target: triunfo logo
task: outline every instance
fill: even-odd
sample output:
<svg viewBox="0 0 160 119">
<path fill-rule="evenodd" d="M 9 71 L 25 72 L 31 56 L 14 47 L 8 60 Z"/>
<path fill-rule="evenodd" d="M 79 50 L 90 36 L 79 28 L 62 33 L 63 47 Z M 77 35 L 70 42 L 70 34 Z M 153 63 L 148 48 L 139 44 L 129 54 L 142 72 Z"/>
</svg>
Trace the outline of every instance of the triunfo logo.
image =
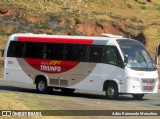
<svg viewBox="0 0 160 119">
<path fill-rule="evenodd" d="M 37 59 L 25 58 L 25 60 L 30 66 L 39 71 L 47 73 L 60 73 L 68 71 L 75 67 L 77 66 L 75 65 L 77 65 L 81 62 L 66 61 L 49 60 L 47 60 Z"/>
<path fill-rule="evenodd" d="M 41 71 L 54 72 L 61 72 L 61 67 L 58 65 L 60 65 L 62 61 L 57 61 L 53 60 L 55 61 L 48 61 L 50 62 L 44 61 L 46 62 L 41 62 L 40 69 Z"/>
</svg>

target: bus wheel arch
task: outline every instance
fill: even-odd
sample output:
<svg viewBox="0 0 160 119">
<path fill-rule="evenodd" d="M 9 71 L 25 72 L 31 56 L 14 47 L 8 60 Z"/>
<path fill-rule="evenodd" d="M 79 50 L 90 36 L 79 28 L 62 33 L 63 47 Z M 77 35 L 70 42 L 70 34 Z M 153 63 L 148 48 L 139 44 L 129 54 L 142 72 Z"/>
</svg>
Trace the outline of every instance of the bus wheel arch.
<svg viewBox="0 0 160 119">
<path fill-rule="evenodd" d="M 38 75 L 38 77 L 37 75 L 35 79 L 36 89 L 38 93 L 39 93 L 46 94 L 44 93 L 49 93 L 53 92 L 53 87 L 49 87 L 47 83 L 47 78 L 46 77 L 42 75 Z"/>
<path fill-rule="evenodd" d="M 103 85 L 103 91 L 107 92 L 106 93 L 106 97 L 109 99 L 113 99 L 114 100 L 118 99 L 119 95 L 119 93 L 118 86 L 116 82 L 112 80 L 106 80 Z"/>
</svg>

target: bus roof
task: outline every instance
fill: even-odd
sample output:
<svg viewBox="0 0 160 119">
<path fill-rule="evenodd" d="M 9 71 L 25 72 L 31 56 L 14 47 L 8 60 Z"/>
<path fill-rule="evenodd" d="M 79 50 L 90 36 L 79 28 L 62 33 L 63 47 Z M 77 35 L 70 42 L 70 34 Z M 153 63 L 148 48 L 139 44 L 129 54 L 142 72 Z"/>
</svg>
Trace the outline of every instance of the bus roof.
<svg viewBox="0 0 160 119">
<path fill-rule="evenodd" d="M 10 40 L 20 41 L 37 42 L 48 42 L 61 43 L 65 43 L 82 44 L 91 44 L 104 45 L 108 43 L 109 41 L 114 42 L 118 39 L 126 39 L 128 38 L 124 38 L 121 36 L 117 36 L 109 34 L 103 34 L 103 37 L 91 36 L 75 36 L 59 35 L 54 35 L 40 34 L 24 33 L 20 34 L 13 34 L 10 38 Z"/>
</svg>

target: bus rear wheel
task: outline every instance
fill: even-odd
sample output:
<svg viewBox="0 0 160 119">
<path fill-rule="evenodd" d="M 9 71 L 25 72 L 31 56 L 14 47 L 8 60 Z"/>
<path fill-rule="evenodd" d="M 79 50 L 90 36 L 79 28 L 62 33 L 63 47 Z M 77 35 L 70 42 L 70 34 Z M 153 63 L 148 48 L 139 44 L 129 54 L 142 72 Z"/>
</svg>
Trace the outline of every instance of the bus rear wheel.
<svg viewBox="0 0 160 119">
<path fill-rule="evenodd" d="M 111 83 L 107 86 L 106 91 L 106 97 L 109 99 L 115 100 L 118 99 L 119 96 L 117 84 L 115 83 Z"/>
<path fill-rule="evenodd" d="M 141 100 L 144 96 L 144 94 L 132 94 L 133 98 L 137 100 Z"/>
<path fill-rule="evenodd" d="M 46 79 L 42 78 L 40 79 L 36 82 L 36 88 L 37 92 L 42 94 L 49 93 L 53 92 L 53 88 L 52 87 L 48 87 L 47 84 L 47 83 Z"/>
</svg>

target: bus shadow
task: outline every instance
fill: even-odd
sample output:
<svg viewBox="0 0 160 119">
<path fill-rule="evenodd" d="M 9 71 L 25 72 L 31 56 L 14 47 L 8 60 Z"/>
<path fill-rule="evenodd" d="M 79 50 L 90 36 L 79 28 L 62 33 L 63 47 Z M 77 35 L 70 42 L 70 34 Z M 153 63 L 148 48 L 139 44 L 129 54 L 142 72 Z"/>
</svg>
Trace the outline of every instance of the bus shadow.
<svg viewBox="0 0 160 119">
<path fill-rule="evenodd" d="M 34 89 L 25 88 L 21 87 L 9 86 L 4 86 L 0 85 L 0 90 L 9 91 L 17 92 L 30 93 L 36 93 L 36 90 Z"/>
<path fill-rule="evenodd" d="M 83 98 L 94 99 L 105 100 L 109 100 L 111 99 L 108 99 L 105 95 L 101 94 L 103 95 L 96 94 L 82 93 L 76 92 L 74 93 L 69 95 L 65 95 L 66 96 L 72 97 Z M 116 100 L 111 100 L 113 101 L 133 101 L 134 100 L 132 96 L 126 95 L 120 95 L 118 99 Z M 60 92 L 57 94 L 56 92 L 56 95 L 62 95 L 64 96 L 64 94 L 63 94 Z M 138 100 L 140 101 L 144 101 L 149 99 L 141 99 L 143 100 Z"/>
<path fill-rule="evenodd" d="M 43 95 L 51 95 L 55 96 L 53 95 L 60 96 L 74 97 L 81 98 L 95 99 L 104 100 L 110 100 L 108 99 L 107 99 L 105 95 L 101 94 L 92 94 L 86 93 L 76 92 L 72 94 L 64 94 L 60 92 L 62 91 L 53 91 L 53 93 L 45 94 L 40 94 Z M 24 93 L 30 93 L 39 95 L 38 94 L 40 93 L 36 93 L 38 92 L 34 89 L 20 87 L 10 86 L 4 86 L 0 85 L 0 90 L 7 91 L 19 92 Z M 120 96 L 117 100 L 118 101 L 131 101 L 135 100 L 131 97 L 126 95 L 124 95 Z M 149 100 L 147 99 L 141 99 L 143 100 L 139 100 L 142 101 Z"/>
<path fill-rule="evenodd" d="M 160 104 L 153 104 L 156 106 L 160 106 Z"/>
</svg>

